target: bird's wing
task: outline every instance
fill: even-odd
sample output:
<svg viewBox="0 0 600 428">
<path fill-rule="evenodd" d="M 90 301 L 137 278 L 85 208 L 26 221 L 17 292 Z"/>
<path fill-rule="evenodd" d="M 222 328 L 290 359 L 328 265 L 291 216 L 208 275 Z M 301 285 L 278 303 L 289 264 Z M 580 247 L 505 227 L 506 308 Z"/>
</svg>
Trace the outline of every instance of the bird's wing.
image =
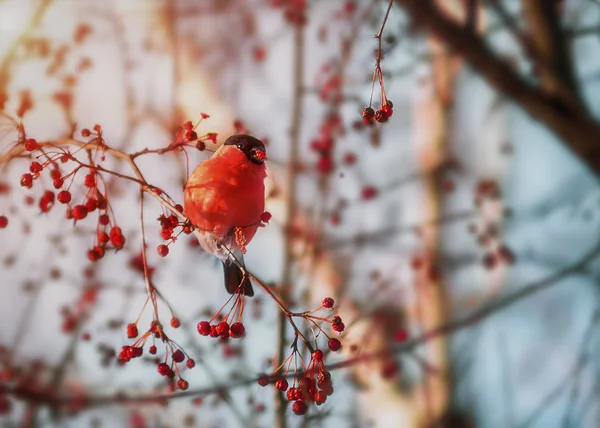
<svg viewBox="0 0 600 428">
<path fill-rule="evenodd" d="M 194 225 L 203 232 L 213 233 L 218 237 L 225 237 L 230 228 L 231 218 L 231 213 L 226 201 L 222 198 L 221 183 L 210 181 L 201 184 L 197 183 L 187 183 L 184 193 L 184 211 L 186 215 Z"/>
</svg>

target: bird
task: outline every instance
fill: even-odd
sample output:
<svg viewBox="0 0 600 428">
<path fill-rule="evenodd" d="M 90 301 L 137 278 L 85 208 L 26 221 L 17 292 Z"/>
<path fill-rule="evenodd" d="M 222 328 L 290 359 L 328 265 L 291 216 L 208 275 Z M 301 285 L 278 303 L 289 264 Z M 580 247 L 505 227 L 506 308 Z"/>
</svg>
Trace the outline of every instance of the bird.
<svg viewBox="0 0 600 428">
<path fill-rule="evenodd" d="M 245 267 L 241 248 L 251 241 L 260 225 L 265 205 L 266 151 L 264 143 L 255 137 L 244 134 L 237 134 L 229 137 L 219 149 L 209 158 L 201 162 L 189 176 L 184 187 L 184 213 L 195 228 L 200 232 L 199 243 L 205 251 L 214 255 L 223 262 L 225 288 L 231 294 L 239 293 L 251 297 L 254 293 L 250 279 L 244 273 Z"/>
</svg>

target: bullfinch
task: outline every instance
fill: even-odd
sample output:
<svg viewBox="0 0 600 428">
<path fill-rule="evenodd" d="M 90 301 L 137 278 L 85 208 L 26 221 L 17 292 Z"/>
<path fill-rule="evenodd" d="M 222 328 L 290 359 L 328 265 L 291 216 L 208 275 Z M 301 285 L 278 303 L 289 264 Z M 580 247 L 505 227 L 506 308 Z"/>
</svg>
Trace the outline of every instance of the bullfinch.
<svg viewBox="0 0 600 428">
<path fill-rule="evenodd" d="M 254 293 L 249 277 L 245 277 L 237 262 L 243 267 L 242 252 L 239 243 L 247 244 L 252 240 L 261 222 L 261 216 L 264 211 L 266 167 L 264 163 L 266 156 L 265 145 L 259 140 L 249 135 L 239 134 L 228 138 L 212 157 L 200 163 L 188 178 L 184 191 L 184 210 L 185 214 L 201 235 L 200 244 L 204 250 L 218 257 L 223 263 L 226 290 L 232 294 L 239 292 L 252 297 Z"/>
</svg>

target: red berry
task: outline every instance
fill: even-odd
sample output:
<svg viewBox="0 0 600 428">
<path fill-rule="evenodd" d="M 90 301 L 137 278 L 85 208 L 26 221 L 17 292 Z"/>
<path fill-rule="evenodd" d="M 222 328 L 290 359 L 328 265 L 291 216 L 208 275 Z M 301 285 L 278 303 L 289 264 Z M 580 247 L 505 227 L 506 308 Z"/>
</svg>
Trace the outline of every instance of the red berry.
<svg viewBox="0 0 600 428">
<path fill-rule="evenodd" d="M 157 368 L 158 371 L 160 375 L 165 376 L 167 376 L 171 370 L 167 364 L 165 363 L 160 363 Z"/>
<path fill-rule="evenodd" d="M 319 173 L 323 174 L 327 174 L 329 173 L 333 170 L 334 166 L 331 156 L 327 155 L 322 155 L 319 159 L 317 163 L 317 167 L 316 168 Z"/>
<path fill-rule="evenodd" d="M 503 245 L 498 248 L 498 253 L 499 257 L 505 261 L 506 263 L 511 264 L 515 263 L 516 259 L 514 252 L 511 249 L 504 245 Z"/>
<path fill-rule="evenodd" d="M 227 322 L 223 321 L 216 326 L 216 331 L 219 336 L 222 336 L 229 333 L 229 325 Z"/>
<path fill-rule="evenodd" d="M 393 113 L 393 108 L 391 107 L 389 101 L 388 103 L 382 106 L 382 110 L 386 115 L 387 117 L 391 117 Z"/>
<path fill-rule="evenodd" d="M 174 317 L 170 320 L 170 324 L 173 328 L 177 328 L 180 327 L 181 323 L 179 319 L 180 318 Z"/>
<path fill-rule="evenodd" d="M 257 382 L 260 386 L 265 387 L 269 384 L 269 376 L 265 374 L 264 374 L 260 376 L 259 377 L 257 381 Z"/>
<path fill-rule="evenodd" d="M 98 206 L 98 202 L 96 198 L 91 198 L 86 201 L 85 205 L 88 210 L 88 213 L 92 212 L 96 210 Z"/>
<path fill-rule="evenodd" d="M 43 170 L 43 166 L 38 162 L 34 161 L 30 164 L 29 168 L 30 172 L 34 174 L 41 172 Z"/>
<path fill-rule="evenodd" d="M 336 352 L 340 350 L 341 348 L 341 343 L 338 339 L 334 338 L 330 339 L 329 338 L 328 345 L 330 350 L 334 352 Z"/>
<path fill-rule="evenodd" d="M 88 210 L 86 206 L 82 205 L 77 205 L 72 209 L 71 213 L 73 218 L 77 220 L 81 220 L 85 218 L 88 214 Z"/>
<path fill-rule="evenodd" d="M 160 257 L 165 257 L 168 255 L 169 251 L 169 249 L 167 245 L 162 244 L 157 247 L 157 251 Z"/>
<path fill-rule="evenodd" d="M 63 186 L 64 182 L 65 181 L 61 179 L 63 178 L 53 179 L 53 185 L 55 189 L 59 189 Z"/>
<path fill-rule="evenodd" d="M 85 128 L 81 130 L 81 135 L 84 137 L 89 137 L 91 135 L 91 131 L 89 129 Z"/>
<path fill-rule="evenodd" d="M 195 361 L 192 359 L 188 359 L 186 363 L 187 367 L 191 369 L 195 367 Z"/>
<path fill-rule="evenodd" d="M 183 361 L 184 361 L 185 357 L 184 353 L 179 349 L 178 349 L 173 353 L 172 358 L 175 362 L 179 363 Z"/>
<path fill-rule="evenodd" d="M 127 325 L 127 335 L 129 339 L 137 337 L 139 333 L 138 332 L 137 326 L 135 323 L 131 323 Z"/>
<path fill-rule="evenodd" d="M 182 379 L 179 379 L 177 383 L 178 388 L 181 390 L 187 390 L 189 386 L 189 384 L 186 380 Z"/>
<path fill-rule="evenodd" d="M 84 185 L 91 188 L 96 186 L 96 180 L 94 175 L 92 174 L 88 174 L 87 176 L 86 174 L 84 181 Z"/>
<path fill-rule="evenodd" d="M 324 356 L 323 352 L 319 349 L 316 349 L 312 354 L 312 359 L 316 361 L 322 361 Z"/>
<path fill-rule="evenodd" d="M 292 401 L 296 399 L 297 392 L 297 388 L 293 387 L 291 388 L 289 388 L 286 393 L 286 398 L 289 400 L 287 401 Z"/>
<path fill-rule="evenodd" d="M 239 338 L 243 336 L 245 332 L 245 328 L 243 324 L 239 322 L 235 322 L 237 323 L 232 324 L 230 328 L 230 334 L 232 338 Z"/>
<path fill-rule="evenodd" d="M 196 132 L 192 130 L 186 132 L 186 139 L 190 141 L 194 141 L 197 140 L 198 137 Z"/>
<path fill-rule="evenodd" d="M 5 228 L 7 227 L 8 223 L 8 218 L 6 216 L 2 215 L 0 217 L 0 229 Z"/>
<path fill-rule="evenodd" d="M 293 412 L 297 415 L 304 415 L 307 411 L 308 408 L 306 404 L 303 400 L 297 400 L 293 403 L 292 408 Z"/>
<path fill-rule="evenodd" d="M 287 380 L 285 379 L 280 379 L 276 381 L 275 386 L 278 390 L 282 391 L 286 391 L 287 390 L 289 385 Z"/>
<path fill-rule="evenodd" d="M 52 169 L 50 175 L 53 180 L 55 180 L 60 179 L 62 176 L 62 174 L 60 170 L 58 169 Z"/>
<path fill-rule="evenodd" d="M 204 151 L 206 149 L 206 145 L 204 141 L 198 141 L 196 144 L 196 149 L 200 151 Z"/>
<path fill-rule="evenodd" d="M 361 195 L 362 199 L 366 200 L 370 200 L 375 198 L 377 196 L 378 192 L 376 188 L 372 186 L 366 186 L 361 190 Z"/>
<path fill-rule="evenodd" d="M 325 297 L 322 302 L 322 306 L 325 308 L 332 308 L 334 305 L 334 299 L 330 297 Z"/>
<path fill-rule="evenodd" d="M 99 232 L 101 233 L 98 233 L 98 242 L 101 244 L 105 244 L 109 241 L 109 237 L 107 233 L 103 232 Z"/>
<path fill-rule="evenodd" d="M 33 151 L 39 148 L 40 147 L 36 140 L 34 139 L 27 139 L 24 144 L 26 150 L 29 151 Z"/>
<path fill-rule="evenodd" d="M 386 113 L 382 110 L 378 110 L 375 114 L 375 120 L 380 123 L 383 123 L 387 121 L 388 119 L 388 117 Z"/>
<path fill-rule="evenodd" d="M 206 336 L 210 335 L 211 331 L 211 327 L 209 322 L 205 321 L 198 322 L 197 329 L 200 335 Z"/>
<path fill-rule="evenodd" d="M 369 120 L 375 117 L 375 112 L 371 107 L 367 107 L 362 110 L 362 118 L 365 120 Z"/>
<path fill-rule="evenodd" d="M 122 248 L 123 247 L 125 243 L 125 239 L 123 235 L 122 234 L 121 229 L 117 226 L 116 226 L 111 229 L 110 234 L 110 240 L 114 247 L 118 249 Z"/>
<path fill-rule="evenodd" d="M 130 347 L 128 346 L 123 346 L 120 351 L 118 358 L 120 361 L 125 363 L 126 362 L 130 361 L 131 358 L 130 353 Z"/>
<path fill-rule="evenodd" d="M 332 325 L 333 330 L 339 333 L 343 332 L 345 328 L 345 324 L 342 322 L 335 324 Z"/>
<path fill-rule="evenodd" d="M 22 174 L 20 182 L 21 186 L 28 188 L 31 188 L 33 183 L 33 178 L 32 174 L 28 173 Z"/>
<path fill-rule="evenodd" d="M 272 217 L 271 213 L 266 211 L 261 214 L 261 221 L 264 223 L 269 223 L 269 222 Z"/>
<path fill-rule="evenodd" d="M 155 355 L 157 353 L 157 349 L 156 346 L 152 345 L 151 347 L 150 345 L 149 352 L 150 354 Z"/>
<path fill-rule="evenodd" d="M 327 396 L 325 392 L 321 391 L 317 391 L 314 396 L 315 403 L 318 405 L 325 403 Z"/>
<path fill-rule="evenodd" d="M 103 214 L 99 216 L 98 223 L 101 225 L 105 226 L 109 224 L 110 220 L 109 216 L 107 214 Z"/>
</svg>

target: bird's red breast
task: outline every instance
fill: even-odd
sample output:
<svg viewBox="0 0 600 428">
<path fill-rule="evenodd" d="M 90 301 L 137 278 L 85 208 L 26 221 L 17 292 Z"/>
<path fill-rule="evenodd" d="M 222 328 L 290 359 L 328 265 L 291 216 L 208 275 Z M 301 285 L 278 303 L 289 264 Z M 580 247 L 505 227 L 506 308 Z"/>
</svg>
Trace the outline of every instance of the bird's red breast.
<svg viewBox="0 0 600 428">
<path fill-rule="evenodd" d="M 264 201 L 265 193 L 264 180 L 266 176 L 266 170 L 264 164 L 259 165 L 251 162 L 244 153 L 235 146 L 222 146 L 212 157 L 204 161 L 192 172 L 184 189 L 184 210 L 186 215 L 194 225 L 202 231 L 213 233 L 217 237 L 224 237 L 235 227 L 241 227 L 247 243 L 252 239 L 260 223 L 261 215 L 264 211 Z"/>
</svg>

